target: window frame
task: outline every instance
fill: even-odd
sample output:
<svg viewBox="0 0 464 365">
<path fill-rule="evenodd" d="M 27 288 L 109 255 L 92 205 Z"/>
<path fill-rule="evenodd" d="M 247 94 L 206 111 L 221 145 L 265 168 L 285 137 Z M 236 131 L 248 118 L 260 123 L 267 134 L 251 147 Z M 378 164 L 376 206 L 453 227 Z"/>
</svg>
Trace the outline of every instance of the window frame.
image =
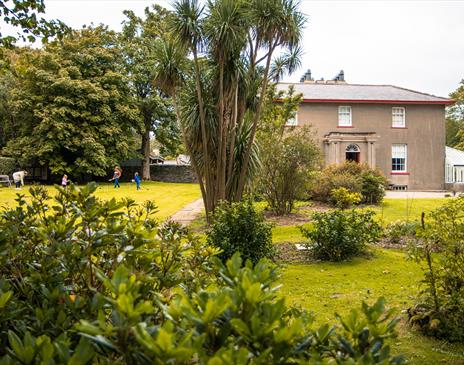
<svg viewBox="0 0 464 365">
<path fill-rule="evenodd" d="M 396 144 L 392 144 L 391 153 L 391 172 L 394 174 L 403 174 L 408 172 L 408 145 L 404 143 L 394 143 Z M 394 157 L 394 147 L 396 146 L 403 146 L 404 148 L 404 157 Z M 394 169 L 395 166 L 401 166 L 401 162 L 396 162 L 394 163 L 393 159 L 401 160 L 399 159 L 404 159 L 404 165 L 403 169 Z"/>
<path fill-rule="evenodd" d="M 339 105 L 338 108 L 338 127 L 353 127 L 352 118 L 352 107 L 347 105 Z M 341 123 L 341 119 L 340 117 L 342 113 L 341 110 L 343 108 L 348 108 L 349 112 L 349 119 L 348 123 L 350 124 L 343 124 Z M 346 112 L 344 112 L 345 114 L 346 116 Z"/>
<path fill-rule="evenodd" d="M 406 128 L 406 112 L 405 107 L 392 107 L 392 128 Z M 398 122 L 395 121 L 395 116 L 397 116 L 400 114 L 396 113 L 395 114 L 395 109 L 400 110 L 402 110 L 402 123 L 400 124 L 394 124 Z"/>
</svg>

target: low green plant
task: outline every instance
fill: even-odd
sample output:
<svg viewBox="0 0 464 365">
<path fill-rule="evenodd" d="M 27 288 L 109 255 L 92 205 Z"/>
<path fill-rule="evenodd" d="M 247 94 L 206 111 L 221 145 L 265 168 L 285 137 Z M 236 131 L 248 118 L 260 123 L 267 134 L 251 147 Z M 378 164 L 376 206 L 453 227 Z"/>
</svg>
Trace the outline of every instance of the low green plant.
<svg viewBox="0 0 464 365">
<path fill-rule="evenodd" d="M 265 222 L 264 215 L 256 210 L 251 201 L 247 200 L 246 201 L 233 203 L 224 202 L 215 211 L 212 223 L 207 232 L 207 240 L 208 244 L 221 250 L 219 256 L 224 262 L 231 257 L 238 251 L 245 260 L 250 259 L 255 265 L 261 258 L 272 257 L 274 251 L 274 247 L 272 243 L 272 226 Z"/>
<path fill-rule="evenodd" d="M 464 342 L 464 207 L 464 198 L 460 197 L 449 201 L 441 207 L 426 215 L 422 214 L 422 228 L 418 231 L 416 241 L 411 244 L 409 251 L 410 257 L 423 264 L 424 273 L 423 288 L 415 305 L 408 309 L 411 323 L 420 327 L 423 332 L 429 335 L 453 341 Z"/>
<path fill-rule="evenodd" d="M 386 240 L 390 243 L 397 244 L 401 243 L 403 241 L 408 241 L 416 237 L 416 233 L 420 228 L 420 222 L 416 221 L 409 221 L 399 220 L 388 224 L 385 229 L 385 236 Z"/>
<path fill-rule="evenodd" d="M 318 260 L 337 261 L 342 261 L 365 253 L 368 244 L 376 242 L 380 237 L 382 233 L 382 229 L 379 223 L 374 219 L 375 212 L 367 210 L 361 211 L 353 209 L 349 210 L 336 209 L 332 211 L 314 213 L 312 217 L 312 222 L 307 226 L 300 227 L 303 236 L 309 239 L 307 246 L 311 255 Z"/>
<path fill-rule="evenodd" d="M 331 201 L 335 206 L 341 209 L 346 209 L 353 205 L 360 204 L 362 197 L 360 193 L 353 193 L 344 187 L 340 187 L 332 190 L 330 195 Z"/>
</svg>

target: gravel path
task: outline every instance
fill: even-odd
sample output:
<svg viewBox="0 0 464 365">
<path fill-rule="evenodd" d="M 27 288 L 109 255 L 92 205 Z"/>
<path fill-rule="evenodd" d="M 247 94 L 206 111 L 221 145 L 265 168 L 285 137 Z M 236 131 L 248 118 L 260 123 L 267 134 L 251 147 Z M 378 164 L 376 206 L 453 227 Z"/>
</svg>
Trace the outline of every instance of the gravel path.
<svg viewBox="0 0 464 365">
<path fill-rule="evenodd" d="M 444 198 L 445 194 L 449 194 L 449 192 L 439 191 L 386 191 L 386 198 L 399 199 L 404 199 L 427 198 Z"/>
</svg>

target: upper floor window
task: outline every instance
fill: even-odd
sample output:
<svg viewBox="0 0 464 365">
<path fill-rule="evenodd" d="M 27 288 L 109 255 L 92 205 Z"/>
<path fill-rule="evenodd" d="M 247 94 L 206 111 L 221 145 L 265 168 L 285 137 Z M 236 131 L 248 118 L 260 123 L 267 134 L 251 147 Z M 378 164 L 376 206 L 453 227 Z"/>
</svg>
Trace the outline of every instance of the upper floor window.
<svg viewBox="0 0 464 365">
<path fill-rule="evenodd" d="M 295 116 L 287 120 L 286 124 L 284 125 L 289 126 L 297 126 L 298 122 L 297 114 L 295 114 Z"/>
<path fill-rule="evenodd" d="M 392 110 L 392 127 L 397 128 L 405 128 L 405 108 L 403 107 L 393 107 Z"/>
<path fill-rule="evenodd" d="M 338 110 L 339 118 L 338 125 L 341 127 L 352 127 L 352 123 L 351 106 L 339 106 Z"/>
<path fill-rule="evenodd" d="M 392 172 L 406 172 L 407 170 L 407 145 L 405 144 L 393 144 L 392 147 Z"/>
</svg>

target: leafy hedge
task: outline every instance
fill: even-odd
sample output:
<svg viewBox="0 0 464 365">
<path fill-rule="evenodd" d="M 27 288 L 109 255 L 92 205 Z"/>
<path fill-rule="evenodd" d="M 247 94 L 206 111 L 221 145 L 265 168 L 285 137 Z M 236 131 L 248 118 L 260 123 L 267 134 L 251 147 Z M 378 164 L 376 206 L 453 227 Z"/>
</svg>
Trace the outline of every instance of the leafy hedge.
<svg viewBox="0 0 464 365">
<path fill-rule="evenodd" d="M 5 157 L 1 157 L 0 155 L 0 175 L 11 175 L 14 171 L 16 167 L 16 163 L 14 159 L 13 158 Z"/>
<path fill-rule="evenodd" d="M 382 233 L 382 228 L 374 219 L 375 212 L 371 211 L 347 210 L 337 209 L 327 212 L 313 213 L 313 221 L 309 227 L 301 226 L 302 235 L 310 240 L 307 244 L 310 254 L 315 258 L 320 260 L 335 261 L 342 261 L 360 255 L 365 252 L 367 244 L 376 242 L 380 237 Z"/>
<path fill-rule="evenodd" d="M 30 202 L 18 197 L 18 207 L 0 213 L 0 364 L 188 364 L 286 364 L 329 363 L 400 364 L 403 358 L 391 355 L 388 343 L 396 334 L 394 329 L 398 320 L 385 310 L 383 299 L 379 299 L 373 306 L 363 305 L 361 310 L 340 319 L 342 327 L 323 325 L 315 328 L 311 315 L 298 309 L 287 306 L 277 290 L 278 274 L 276 266 L 264 259 L 253 266 L 249 260 L 244 266 L 238 253 L 224 264 L 214 256 L 219 252 L 188 233 L 186 229 L 174 223 L 158 224 L 154 218 L 155 207 L 151 202 L 139 207 L 131 199 L 102 201 L 93 196 L 96 186 L 90 185 L 81 189 L 71 186 L 51 198 L 43 188 L 32 187 Z"/>
<path fill-rule="evenodd" d="M 344 188 L 353 193 L 360 193 L 362 197 L 361 203 L 376 204 L 381 202 L 385 194 L 385 188 L 387 183 L 386 179 L 378 169 L 373 169 L 365 164 L 359 164 L 355 162 L 347 162 L 341 165 L 331 165 L 322 170 L 316 179 L 311 190 L 311 195 L 317 200 L 328 202 L 332 202 L 331 197 L 331 192 L 335 189 Z"/>
<path fill-rule="evenodd" d="M 221 250 L 219 256 L 224 262 L 230 258 L 238 251 L 244 260 L 250 259 L 254 265 L 262 258 L 271 258 L 274 252 L 274 247 L 272 241 L 272 226 L 266 222 L 262 213 L 256 211 L 251 201 L 247 200 L 242 202 L 230 203 L 225 202 L 216 209 L 211 226 L 207 233 L 207 240 L 208 244 Z"/>
</svg>

